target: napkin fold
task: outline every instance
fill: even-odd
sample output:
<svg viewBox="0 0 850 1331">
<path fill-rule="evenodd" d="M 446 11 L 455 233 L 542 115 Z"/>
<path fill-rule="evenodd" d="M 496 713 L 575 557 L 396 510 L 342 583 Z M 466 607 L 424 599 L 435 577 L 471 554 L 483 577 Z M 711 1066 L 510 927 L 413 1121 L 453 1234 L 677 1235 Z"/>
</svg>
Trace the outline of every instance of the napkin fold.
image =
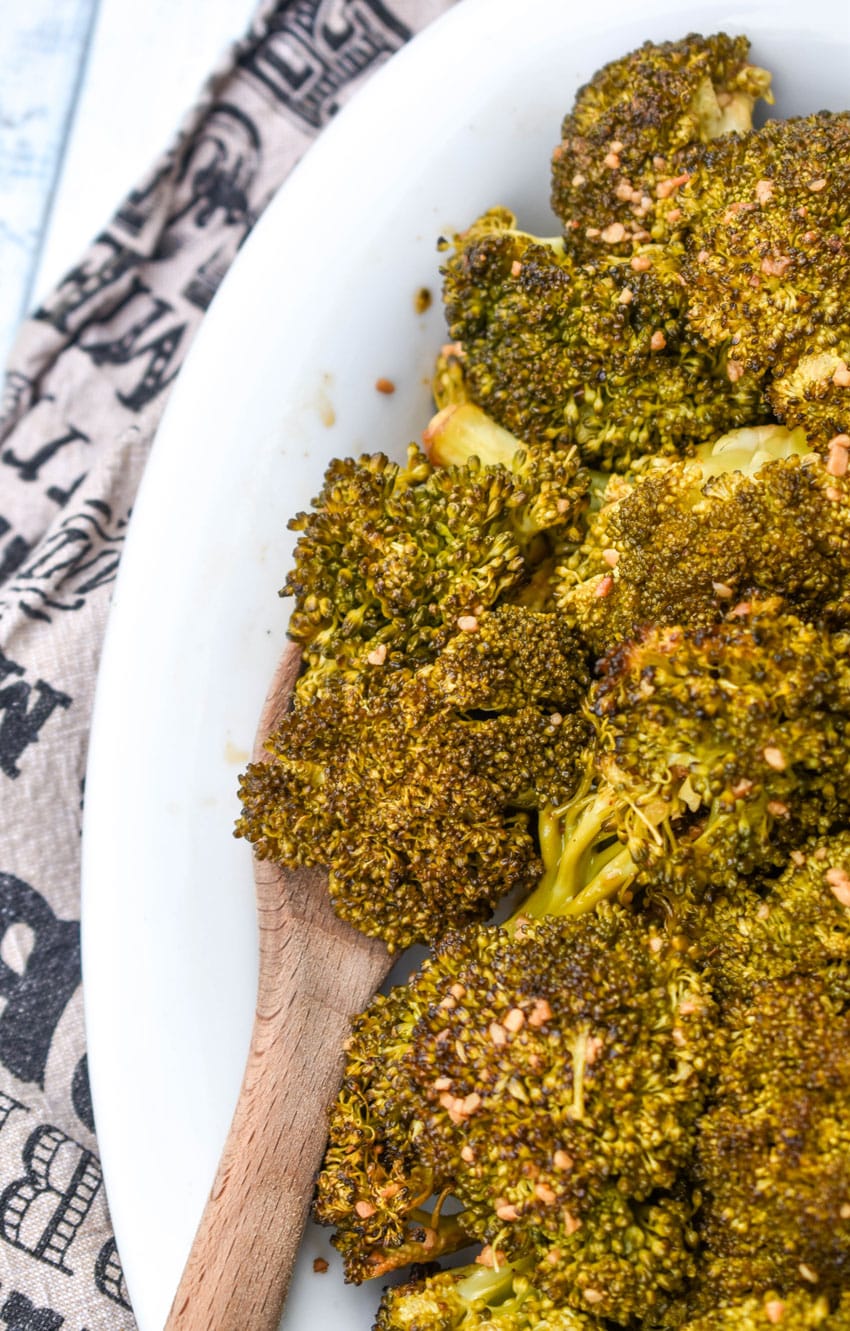
<svg viewBox="0 0 850 1331">
<path fill-rule="evenodd" d="M 218 285 L 266 204 L 313 139 L 364 80 L 453 0 L 291 0 L 260 5 L 249 33 L 216 70 L 169 151 L 126 200 L 83 258 L 20 330 L 5 377 L 0 415 L 0 1327 L 7 1331 L 131 1331 L 135 1324 L 108 1215 L 89 1091 L 81 987 L 79 920 L 80 834 L 92 698 L 104 627 L 136 490 L 171 386 Z"/>
</svg>

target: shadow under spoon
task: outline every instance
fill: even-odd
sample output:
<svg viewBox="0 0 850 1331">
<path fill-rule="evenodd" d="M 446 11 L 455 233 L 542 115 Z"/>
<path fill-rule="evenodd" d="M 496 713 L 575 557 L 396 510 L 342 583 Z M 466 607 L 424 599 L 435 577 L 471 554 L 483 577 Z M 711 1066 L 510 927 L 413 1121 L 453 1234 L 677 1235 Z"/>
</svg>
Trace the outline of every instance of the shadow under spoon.
<svg viewBox="0 0 850 1331">
<path fill-rule="evenodd" d="M 337 917 L 332 909 L 325 872 L 313 869 L 286 870 L 268 861 L 254 860 L 259 933 L 259 978 L 255 1020 L 241 1091 L 219 1165 L 164 1331 L 277 1331 L 327 1134 L 327 1111 L 340 1086 L 349 1020 L 367 1004 L 389 971 L 391 960 L 384 943 L 360 934 Z M 291 643 L 282 655 L 262 712 L 253 760 L 268 758 L 262 744 L 287 710 L 302 659 L 299 647 Z"/>
</svg>

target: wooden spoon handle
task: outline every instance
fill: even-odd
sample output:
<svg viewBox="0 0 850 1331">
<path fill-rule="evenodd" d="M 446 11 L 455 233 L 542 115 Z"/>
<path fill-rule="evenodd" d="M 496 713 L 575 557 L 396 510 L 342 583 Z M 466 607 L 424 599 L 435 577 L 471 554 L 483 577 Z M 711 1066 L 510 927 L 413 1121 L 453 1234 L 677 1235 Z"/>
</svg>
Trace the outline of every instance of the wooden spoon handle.
<svg viewBox="0 0 850 1331">
<path fill-rule="evenodd" d="M 343 1047 L 351 1017 L 367 1003 L 390 967 L 384 944 L 361 936 L 334 915 L 324 874 L 316 870 L 284 871 L 269 862 L 255 862 L 260 944 L 260 963 L 256 1016 L 241 1092 L 219 1166 L 166 1326 L 166 1331 L 277 1331 L 327 1132 L 327 1109 L 339 1088 L 344 1056 Z M 258 733 L 264 738 L 285 706 L 295 676 L 290 654 L 285 654 L 269 696 Z"/>
<path fill-rule="evenodd" d="M 356 935 L 350 948 L 339 948 L 334 933 L 340 921 L 294 919 L 281 905 L 267 909 L 260 934 L 274 941 L 276 981 L 262 967 L 256 1017 L 243 1085 L 220 1165 L 166 1326 L 169 1331 L 276 1331 L 326 1138 L 326 1111 L 338 1089 L 350 1016 L 364 1006 L 385 974 L 388 963 L 385 949 L 374 941 L 367 950 Z M 274 896 L 276 868 L 263 864 L 260 869 Z M 305 883 L 304 900 L 316 899 Z"/>
</svg>

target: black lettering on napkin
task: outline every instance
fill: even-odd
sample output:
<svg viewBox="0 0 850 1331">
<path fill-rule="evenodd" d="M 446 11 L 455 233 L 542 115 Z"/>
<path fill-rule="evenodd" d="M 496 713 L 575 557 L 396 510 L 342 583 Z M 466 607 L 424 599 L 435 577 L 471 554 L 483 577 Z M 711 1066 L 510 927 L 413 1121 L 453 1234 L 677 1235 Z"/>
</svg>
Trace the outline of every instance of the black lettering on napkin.
<svg viewBox="0 0 850 1331">
<path fill-rule="evenodd" d="M 0 770 L 8 777 L 15 780 L 20 774 L 19 761 L 27 748 L 38 740 L 40 731 L 57 707 L 68 708 L 72 702 L 72 698 L 39 678 L 32 686 L 20 677 L 24 675 L 23 667 L 6 657 L 0 652 Z"/>
<path fill-rule="evenodd" d="M 48 1054 L 55 1030 L 66 1006 L 81 981 L 79 922 L 59 920 L 42 896 L 27 884 L 10 874 L 0 873 L 0 939 L 12 925 L 24 923 L 33 933 L 33 943 L 21 974 L 0 960 L 0 996 L 6 1001 L 0 1018 L 0 1060 L 17 1079 L 43 1086 Z"/>
<path fill-rule="evenodd" d="M 5 1188 L 0 1196 L 0 1238 L 56 1270 L 68 1275 L 75 1274 L 65 1258 L 101 1186 L 101 1171 L 96 1157 L 52 1125 L 42 1125 L 31 1133 L 23 1149 L 24 1175 Z"/>
<path fill-rule="evenodd" d="M 64 1324 L 64 1317 L 48 1307 L 36 1307 L 29 1298 L 18 1292 L 12 1292 L 0 1308 L 0 1318 L 6 1325 L 8 1331 L 55 1331 Z"/>
</svg>

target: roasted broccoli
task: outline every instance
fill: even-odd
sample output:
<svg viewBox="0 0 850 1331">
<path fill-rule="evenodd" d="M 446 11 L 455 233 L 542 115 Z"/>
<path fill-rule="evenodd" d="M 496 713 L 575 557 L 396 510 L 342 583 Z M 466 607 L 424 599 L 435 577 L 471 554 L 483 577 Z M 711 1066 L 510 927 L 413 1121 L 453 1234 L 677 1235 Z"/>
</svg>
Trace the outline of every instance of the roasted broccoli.
<svg viewBox="0 0 850 1331">
<path fill-rule="evenodd" d="M 605 1324 L 591 1314 L 556 1304 L 531 1285 L 526 1274 L 532 1264 L 528 1258 L 515 1263 L 503 1262 L 497 1266 L 479 1264 L 453 1270 L 419 1275 L 402 1285 L 385 1290 L 373 1331 L 538 1331 L 601 1331 Z"/>
<path fill-rule="evenodd" d="M 598 511 L 591 515 L 584 544 L 569 552 L 556 577 L 556 598 L 600 657 L 639 632 L 644 625 L 698 627 L 716 622 L 737 603 L 756 593 L 778 593 L 803 617 L 836 626 L 850 623 L 850 484 L 847 477 L 835 477 L 810 448 L 802 431 L 773 425 L 735 431 L 710 445 L 701 446 L 689 462 L 650 458 L 631 476 L 611 478 Z"/>
<path fill-rule="evenodd" d="M 693 1272 L 691 1203 L 682 1185 L 711 1064 L 712 999 L 702 976 L 667 935 L 620 908 L 606 905 L 578 920 L 516 916 L 507 927 L 480 926 L 449 937 L 406 985 L 378 998 L 354 1024 L 343 1088 L 331 1117 L 329 1150 L 318 1183 L 315 1212 L 321 1222 L 334 1225 L 349 1277 L 356 1280 L 478 1240 L 485 1244 L 484 1261 L 520 1261 L 533 1287 L 555 1303 L 625 1323 L 673 1295 Z M 439 1198 L 430 1213 L 421 1209 L 429 1188 Z M 460 1212 L 446 1213 L 446 1197 L 461 1205 Z"/>
<path fill-rule="evenodd" d="M 491 1331 L 601 1331 L 612 1324 L 549 1300 L 530 1285 L 523 1273 L 528 1263 L 505 1264 L 495 1269 L 477 1266 L 416 1276 L 403 1285 L 385 1290 L 374 1331 Z M 826 1298 L 797 1290 L 782 1296 L 770 1289 L 762 1295 L 735 1302 L 717 1302 L 696 1316 L 688 1311 L 686 1302 L 671 1304 L 660 1323 L 651 1317 L 640 1324 L 650 1331 L 733 1331 L 850 1331 L 850 1294 L 843 1295 L 836 1305 Z"/>
<path fill-rule="evenodd" d="M 829 350 L 801 353 L 796 361 L 770 381 L 766 391 L 768 398 L 778 418 L 793 425 L 799 425 L 824 452 L 831 472 L 843 477 L 847 470 L 850 441 L 850 344 L 846 340 Z M 824 332 L 818 340 L 825 342 L 830 334 Z"/>
<path fill-rule="evenodd" d="M 623 469 L 636 454 L 661 449 L 680 452 L 725 430 L 775 419 L 802 429 L 821 451 L 850 432 L 850 330 L 844 300 L 850 189 L 850 115 L 825 113 L 752 127 L 753 105 L 769 93 L 770 76 L 747 61 L 748 41 L 720 35 L 644 47 L 602 69 L 578 95 L 554 154 L 552 200 L 565 234 L 548 240 L 524 234 L 506 208 L 494 208 L 461 234 L 445 267 L 444 297 L 450 339 L 436 376 L 436 396 L 465 394 L 522 439 L 576 443 L 593 464 Z"/>
<path fill-rule="evenodd" d="M 328 676 L 319 691 L 298 699 L 268 740 L 269 759 L 250 765 L 239 784 L 242 812 L 236 832 L 254 843 L 256 855 L 290 865 L 322 865 L 329 869 L 330 892 L 338 913 L 366 933 L 381 936 L 394 949 L 434 938 L 450 927 L 486 917 L 506 892 L 531 889 L 542 870 L 529 815 L 545 804 L 566 798 L 577 784 L 588 728 L 577 712 L 589 682 L 584 647 L 564 618 L 517 605 L 466 617 L 435 660 L 412 674 L 375 662 L 370 679 L 349 681 L 340 670 Z"/>
<path fill-rule="evenodd" d="M 689 167 L 689 178 L 680 192 L 683 244 L 680 271 L 687 293 L 689 329 L 697 340 L 727 351 L 727 373 L 761 375 L 772 412 L 791 427 L 802 426 L 812 443 L 824 451 L 835 436 L 844 437 L 850 427 L 850 330 L 845 297 L 850 211 L 850 115 L 823 112 L 810 117 L 768 122 L 761 130 L 726 137 L 699 152 Z"/>
<path fill-rule="evenodd" d="M 597 726 L 597 744 L 576 795 L 561 808 L 545 807 L 540 814 L 540 842 L 546 873 L 525 908 L 533 914 L 582 912 L 611 894 L 637 895 L 671 910 L 771 865 L 779 868 L 807 836 L 826 833 L 847 817 L 846 735 L 850 714 L 850 638 L 801 621 L 774 599 L 739 604 L 724 620 L 703 629 L 649 628 L 640 637 L 622 645 L 604 661 L 584 711 Z"/>
<path fill-rule="evenodd" d="M 500 454 L 491 466 L 470 457 L 461 467 L 434 468 L 414 445 L 409 450 L 406 465 L 400 467 L 381 454 L 331 463 L 313 509 L 294 518 L 289 526 L 299 532 L 292 570 L 282 591 L 296 598 L 288 633 L 303 646 L 307 668 L 297 688 L 301 696 L 322 689 L 330 676 L 340 672 L 349 680 L 364 680 L 371 674 L 414 669 L 431 661 L 464 621 L 502 602 L 518 599 L 549 552 L 548 540 L 573 533 L 584 504 L 588 478 L 579 473 L 575 454 L 565 451 L 542 460 L 518 451 L 521 444 L 500 431 Z M 476 423 L 481 456 L 495 428 L 485 419 Z"/>
<path fill-rule="evenodd" d="M 850 1331 L 850 1295 L 844 1295 L 834 1308 L 825 1297 L 796 1291 L 780 1296 L 775 1290 L 768 1290 L 765 1294 L 730 1303 L 712 1303 L 708 1310 L 697 1316 L 676 1324 L 678 1331 L 773 1331 L 777 1328 L 781 1331 Z"/>
<path fill-rule="evenodd" d="M 705 1195 L 698 1222 L 703 1245 L 699 1283 L 712 1304 L 772 1289 L 788 1295 L 797 1288 L 837 1299 L 850 1279 L 850 1012 L 831 998 L 823 981 L 814 975 L 797 975 L 763 984 L 753 994 L 734 1000 L 726 1010 L 721 1042 L 723 1053 L 717 1085 L 699 1127 L 697 1176 Z"/>
<path fill-rule="evenodd" d="M 504 893 L 533 886 L 541 867 L 528 814 L 575 787 L 587 726 L 576 714 L 589 681 L 585 644 L 561 616 L 547 615 L 556 558 L 579 537 L 589 480 L 570 451 L 532 453 L 474 408 L 462 464 L 435 467 L 412 445 L 405 468 L 380 455 L 331 464 L 314 508 L 291 523 L 301 534 L 285 590 L 297 598 L 289 634 L 304 646 L 305 669 L 296 687 L 294 704 L 269 742 L 270 759 L 249 767 L 240 784 L 242 814 L 235 831 L 254 843 L 258 857 L 328 867 L 331 893 L 340 915 L 397 949 L 489 913 Z"/>
<path fill-rule="evenodd" d="M 533 448 L 578 446 L 583 460 L 597 468 L 623 470 L 637 455 L 656 450 L 679 453 L 737 426 L 754 425 L 769 418 L 758 378 L 745 374 L 731 380 L 726 369 L 726 351 L 696 344 L 685 335 L 685 293 L 675 273 L 669 280 L 658 280 L 664 266 L 640 257 L 601 268 L 580 265 L 566 252 L 562 239 L 542 240 L 519 231 L 512 213 L 494 208 L 458 237 L 444 267 L 444 300 L 450 341 L 438 365 L 434 388 L 439 407 L 467 398 Z"/>
<path fill-rule="evenodd" d="M 833 998 L 850 1000 L 850 831 L 845 829 L 815 839 L 792 851 L 787 869 L 779 877 L 751 883 L 745 891 L 721 895 L 692 926 L 711 971 L 713 989 L 727 1000 L 751 994 L 762 983 L 798 975 L 818 976 Z"/>
<path fill-rule="evenodd" d="M 414 982 L 375 996 L 367 1010 L 354 1020 L 347 1046 L 343 1082 L 330 1116 L 329 1136 L 313 1206 L 315 1219 L 335 1228 L 333 1243 L 343 1257 L 347 1279 L 358 1283 L 412 1263 L 427 1261 L 462 1248 L 472 1239 L 462 1216 L 445 1210 L 445 1185 L 430 1161 L 422 1157 L 413 1127 L 418 1111 L 410 1101 L 409 1075 L 401 1060 L 408 1059 L 412 1034 L 434 1000 L 441 978 L 451 974 L 451 952 L 432 983 L 433 962 L 426 963 Z"/>
<path fill-rule="evenodd" d="M 749 40 L 720 34 L 707 37 L 692 34 L 680 41 L 657 44 L 647 42 L 636 51 L 603 67 L 578 93 L 573 108 L 563 121 L 561 141 L 552 157 L 552 208 L 562 221 L 570 248 L 580 255 L 630 251 L 647 240 L 665 240 L 678 223 L 676 195 L 687 177 L 682 168 L 682 154 L 688 147 L 751 128 L 754 105 L 760 98 L 770 102 L 770 74 L 748 62 Z"/>
<path fill-rule="evenodd" d="M 755 371 L 769 370 L 776 378 L 792 369 L 802 355 L 835 350 L 839 356 L 850 351 L 850 325 L 844 300 L 848 259 L 847 228 L 850 217 L 850 115 L 823 112 L 809 117 L 769 121 L 763 128 L 741 135 L 726 136 L 697 154 L 680 197 L 687 237 L 681 271 L 688 288 L 688 322 L 698 337 L 714 346 L 730 346 L 735 365 Z"/>
<path fill-rule="evenodd" d="M 494 206 L 463 232 L 441 242 L 447 335 L 433 378 L 436 413 L 401 466 L 381 453 L 331 464 L 311 512 L 297 515 L 291 631 L 305 662 L 290 709 L 242 779 L 239 833 L 280 864 L 325 866 L 338 914 L 395 950 L 419 940 L 433 949 L 408 980 L 377 996 L 354 1021 L 313 1205 L 355 1283 L 414 1268 L 383 1297 L 374 1331 L 850 1331 L 850 325 L 846 297 L 850 216 L 850 112 L 752 126 L 755 103 L 771 99 L 769 74 L 749 62 L 747 39 L 721 34 L 645 46 L 601 70 L 577 95 L 552 162 L 552 202 L 563 233 L 549 238 L 524 233 L 510 210 Z M 475 1263 L 446 1271 L 435 1264 L 473 1245 Z"/>
</svg>

